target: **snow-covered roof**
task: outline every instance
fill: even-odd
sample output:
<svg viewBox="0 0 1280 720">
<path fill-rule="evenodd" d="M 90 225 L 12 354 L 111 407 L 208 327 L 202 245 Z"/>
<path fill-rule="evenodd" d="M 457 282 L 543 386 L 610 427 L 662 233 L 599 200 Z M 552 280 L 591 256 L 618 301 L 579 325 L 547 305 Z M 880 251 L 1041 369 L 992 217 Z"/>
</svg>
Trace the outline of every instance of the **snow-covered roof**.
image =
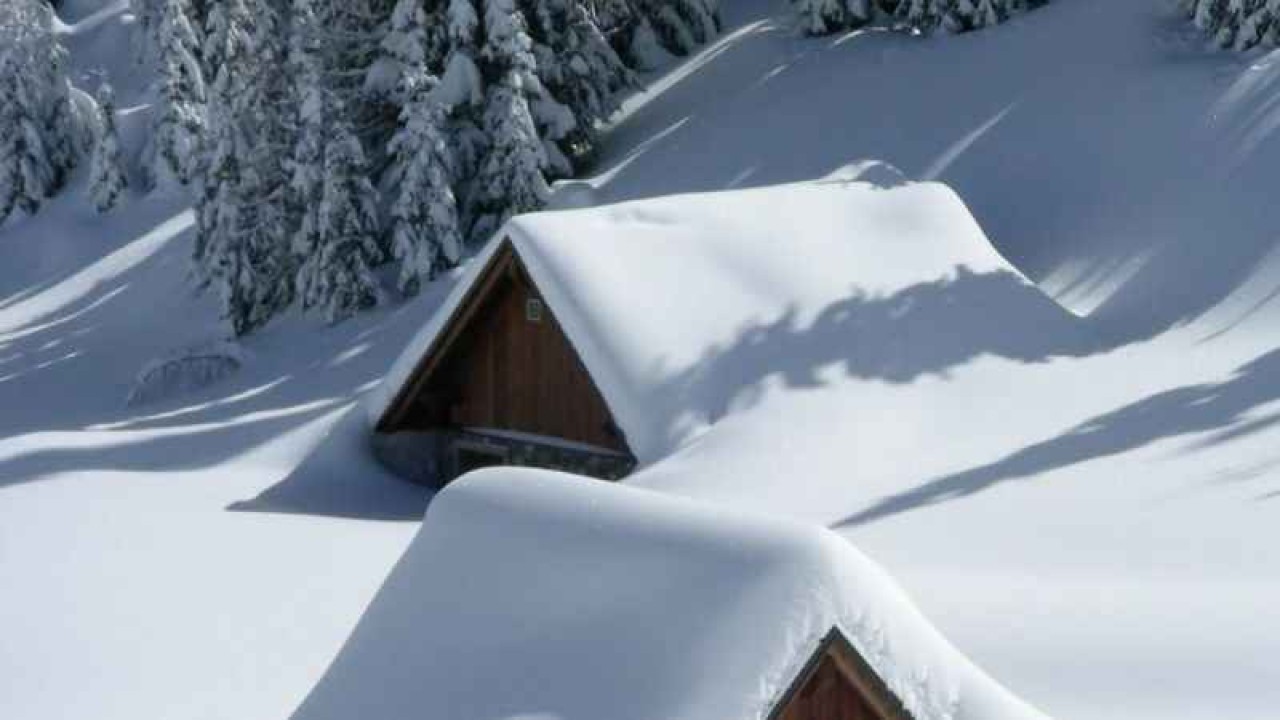
<svg viewBox="0 0 1280 720">
<path fill-rule="evenodd" d="M 333 664 L 294 716 L 294 720 L 449 718 L 453 720 L 554 719 L 565 720 L 752 720 L 765 717 L 831 627 L 839 628 L 917 720 L 1041 720 L 1044 716 L 999 686 L 947 643 L 878 566 L 834 533 L 818 527 L 735 513 L 650 491 L 521 467 L 477 471 L 448 486 L 434 499 L 418 535 L 369 608 Z"/>
<path fill-rule="evenodd" d="M 500 244 L 511 243 L 600 389 L 640 463 L 659 460 L 725 412 L 724 399 L 740 374 L 771 364 L 774 370 L 840 357 L 842 347 L 876 344 L 886 349 L 873 361 L 878 365 L 919 361 L 894 349 L 914 335 L 960 333 L 955 318 L 979 322 L 1000 307 L 1007 325 L 1011 307 L 1026 306 L 1022 322 L 1032 335 L 1066 315 L 1036 291 L 996 252 L 956 194 L 936 183 L 881 185 L 832 179 L 764 188 L 666 197 L 591 208 L 535 213 L 513 218 L 471 264 L 463 281 L 407 348 L 368 403 L 373 422 L 379 421 Z M 787 333 L 807 334 L 775 358 L 751 350 L 753 341 Z M 947 295 L 947 288 L 974 277 L 999 279 L 976 292 Z M 964 306 L 906 319 L 920 295 L 927 302 Z M 731 349 L 741 356 L 741 363 L 705 363 Z M 965 328 L 975 338 L 984 333 Z"/>
</svg>

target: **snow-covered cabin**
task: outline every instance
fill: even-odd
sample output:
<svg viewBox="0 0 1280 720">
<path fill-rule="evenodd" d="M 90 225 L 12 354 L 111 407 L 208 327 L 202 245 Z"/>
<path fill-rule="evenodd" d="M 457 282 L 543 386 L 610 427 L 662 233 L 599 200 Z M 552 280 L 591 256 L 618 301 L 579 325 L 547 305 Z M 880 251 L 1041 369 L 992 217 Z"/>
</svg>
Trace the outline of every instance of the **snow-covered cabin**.
<svg viewBox="0 0 1280 720">
<path fill-rule="evenodd" d="M 403 474 L 423 481 L 444 482 L 480 465 L 532 465 L 613 479 L 665 457 L 732 411 L 742 389 L 769 375 L 809 376 L 817 366 L 843 363 L 851 373 L 897 381 L 923 371 L 938 371 L 981 351 L 1037 357 L 1043 348 L 1035 341 L 1061 326 L 1066 315 L 997 254 L 960 199 L 940 183 L 884 185 L 833 179 L 763 188 L 664 197 L 596 207 L 529 214 L 512 219 L 468 266 L 457 287 L 410 345 L 370 400 L 378 454 Z"/>
<path fill-rule="evenodd" d="M 414 540 L 323 677 L 298 709 L 292 720 L 447 718 L 465 720 L 1044 720 L 1044 716 L 997 684 L 944 639 L 881 568 L 826 528 L 746 514 L 621 484 L 585 483 L 563 474 L 528 468 L 491 468 L 469 474 L 436 495 Z"/>
</svg>

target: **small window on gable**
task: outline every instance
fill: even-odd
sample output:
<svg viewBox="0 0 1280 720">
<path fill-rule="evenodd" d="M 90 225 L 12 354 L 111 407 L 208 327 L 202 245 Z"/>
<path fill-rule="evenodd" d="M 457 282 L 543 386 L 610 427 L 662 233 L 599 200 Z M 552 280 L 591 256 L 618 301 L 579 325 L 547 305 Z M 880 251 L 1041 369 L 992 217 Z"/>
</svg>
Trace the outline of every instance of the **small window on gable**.
<svg viewBox="0 0 1280 720">
<path fill-rule="evenodd" d="M 533 323 L 541 323 L 543 316 L 543 304 L 540 299 L 531 297 L 526 300 L 525 309 L 526 321 Z"/>
</svg>

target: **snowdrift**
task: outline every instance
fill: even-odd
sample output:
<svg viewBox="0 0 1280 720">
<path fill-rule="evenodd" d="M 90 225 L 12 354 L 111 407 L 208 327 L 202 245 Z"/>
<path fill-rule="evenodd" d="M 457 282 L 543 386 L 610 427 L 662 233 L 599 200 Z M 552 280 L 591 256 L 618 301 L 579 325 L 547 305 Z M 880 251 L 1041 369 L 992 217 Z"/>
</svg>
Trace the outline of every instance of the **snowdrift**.
<svg viewBox="0 0 1280 720">
<path fill-rule="evenodd" d="M 597 383 L 640 463 L 657 461 L 725 415 L 738 392 L 774 374 L 802 383 L 810 368 L 842 363 L 850 376 L 904 382 L 926 373 L 940 373 L 984 353 L 1029 361 L 1080 352 L 1088 346 L 1085 333 L 1072 316 L 1038 291 L 992 247 L 959 198 L 943 185 L 930 183 L 885 186 L 833 179 L 757 189 L 658 198 L 601 207 L 529 214 L 511 220 L 473 263 L 468 275 L 401 356 L 368 405 L 376 423 L 501 241 L 511 242 Z"/>
<path fill-rule="evenodd" d="M 419 533 L 330 669 L 294 716 L 295 720 L 443 717 L 465 720 L 544 717 L 565 720 L 744 720 L 763 717 L 828 629 L 839 625 L 918 720 L 1038 720 L 1045 716 L 1006 692 L 946 643 L 881 569 L 838 536 L 826 530 L 738 514 L 645 491 L 543 471 L 504 468 L 475 472 L 452 484 L 435 498 Z"/>
</svg>

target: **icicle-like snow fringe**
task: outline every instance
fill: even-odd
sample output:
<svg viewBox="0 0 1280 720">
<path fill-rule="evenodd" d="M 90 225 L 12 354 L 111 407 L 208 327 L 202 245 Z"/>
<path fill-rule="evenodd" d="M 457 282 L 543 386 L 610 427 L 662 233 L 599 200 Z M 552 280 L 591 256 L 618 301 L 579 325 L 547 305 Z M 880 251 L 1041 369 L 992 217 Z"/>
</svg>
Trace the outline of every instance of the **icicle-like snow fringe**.
<svg viewBox="0 0 1280 720">
<path fill-rule="evenodd" d="M 207 387 L 218 382 L 237 372 L 244 363 L 244 354 L 237 345 L 224 341 L 180 351 L 148 362 L 139 373 L 126 402 L 129 407 L 152 402 Z"/>
</svg>

